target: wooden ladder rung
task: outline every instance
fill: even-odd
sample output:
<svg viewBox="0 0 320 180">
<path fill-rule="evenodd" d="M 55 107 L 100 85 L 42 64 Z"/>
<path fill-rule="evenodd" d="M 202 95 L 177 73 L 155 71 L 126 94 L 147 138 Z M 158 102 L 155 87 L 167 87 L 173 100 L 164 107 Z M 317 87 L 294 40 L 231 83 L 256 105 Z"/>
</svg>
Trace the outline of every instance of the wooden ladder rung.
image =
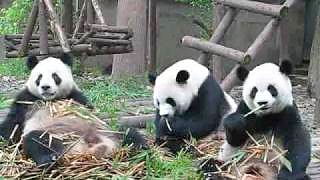
<svg viewBox="0 0 320 180">
<path fill-rule="evenodd" d="M 265 15 L 276 17 L 282 17 L 288 14 L 288 7 L 284 5 L 277 5 L 264 3 L 255 1 L 241 0 L 214 0 L 218 3 L 223 4 L 223 5 L 233 7 L 231 8 L 236 8 L 249 11 L 252 12 Z"/>
</svg>

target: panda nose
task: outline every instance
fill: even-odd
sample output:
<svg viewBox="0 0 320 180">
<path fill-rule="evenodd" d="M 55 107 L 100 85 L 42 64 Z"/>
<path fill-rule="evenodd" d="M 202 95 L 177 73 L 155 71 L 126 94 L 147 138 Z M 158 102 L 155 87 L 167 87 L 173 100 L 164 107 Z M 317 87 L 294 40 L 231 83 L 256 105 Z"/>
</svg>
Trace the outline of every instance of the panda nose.
<svg viewBox="0 0 320 180">
<path fill-rule="evenodd" d="M 262 105 L 264 105 L 268 103 L 267 101 L 261 101 L 256 103 L 261 106 Z"/>
<path fill-rule="evenodd" d="M 45 85 L 40 87 L 45 91 L 51 88 L 50 87 L 50 86 Z"/>
</svg>

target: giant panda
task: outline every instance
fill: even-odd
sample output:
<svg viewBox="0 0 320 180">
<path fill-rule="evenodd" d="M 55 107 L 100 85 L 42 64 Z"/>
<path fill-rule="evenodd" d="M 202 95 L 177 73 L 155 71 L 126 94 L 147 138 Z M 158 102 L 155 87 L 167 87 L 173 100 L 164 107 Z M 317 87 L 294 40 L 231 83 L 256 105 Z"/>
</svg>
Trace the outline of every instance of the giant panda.
<svg viewBox="0 0 320 180">
<path fill-rule="evenodd" d="M 149 75 L 150 82 L 153 86 L 153 100 L 156 111 L 155 125 L 156 129 L 156 143 L 161 144 L 166 140 L 167 144 L 171 151 L 175 152 L 180 150 L 181 140 L 193 138 L 200 139 L 210 135 L 213 131 L 217 130 L 224 116 L 236 109 L 236 105 L 233 99 L 223 91 L 211 73 L 206 67 L 191 59 L 184 59 L 173 64 L 157 76 L 153 75 Z"/>
<path fill-rule="evenodd" d="M 143 136 L 133 129 L 127 129 L 123 134 L 112 133 L 99 123 L 86 121 L 78 116 L 70 115 L 59 117 L 52 117 L 48 109 L 43 106 L 37 106 L 37 102 L 46 102 L 50 101 L 71 99 L 76 102 L 85 106 L 91 110 L 93 107 L 86 97 L 80 90 L 74 80 L 71 70 L 72 60 L 71 56 L 67 54 L 63 54 L 60 58 L 49 57 L 40 61 L 35 56 L 29 56 L 27 60 L 27 65 L 31 72 L 25 86 L 16 97 L 5 120 L 0 125 L 0 134 L 4 139 L 16 142 L 22 140 L 22 146 L 23 150 L 28 157 L 35 161 L 37 165 L 46 167 L 65 154 L 92 154 L 97 158 L 101 158 L 109 155 L 121 145 L 122 141 L 129 144 L 133 143 L 134 147 L 146 147 L 145 141 Z M 67 134 L 76 134 L 78 138 L 66 141 L 60 137 Z"/>
<path fill-rule="evenodd" d="M 248 132 L 255 137 L 263 135 L 266 137 L 272 133 L 275 139 L 283 149 L 288 150 L 285 156 L 290 162 L 292 167 L 292 173 L 283 165 L 278 173 L 278 179 L 285 179 L 289 180 L 302 179 L 308 179 L 306 173 L 306 169 L 309 163 L 311 150 L 310 143 L 310 136 L 307 130 L 302 123 L 298 110 L 293 99 L 292 86 L 288 76 L 292 71 L 292 64 L 288 61 L 283 61 L 279 66 L 272 63 L 265 63 L 256 67 L 250 71 L 243 67 L 238 68 L 237 73 L 238 77 L 243 81 L 242 99 L 238 106 L 237 111 L 226 117 L 223 124 L 226 132 L 226 142 L 222 145 L 219 157 L 220 160 L 228 161 L 237 151 L 240 147 L 244 145 L 249 138 Z M 249 112 L 256 109 L 260 109 L 249 115 L 244 116 Z"/>
</svg>

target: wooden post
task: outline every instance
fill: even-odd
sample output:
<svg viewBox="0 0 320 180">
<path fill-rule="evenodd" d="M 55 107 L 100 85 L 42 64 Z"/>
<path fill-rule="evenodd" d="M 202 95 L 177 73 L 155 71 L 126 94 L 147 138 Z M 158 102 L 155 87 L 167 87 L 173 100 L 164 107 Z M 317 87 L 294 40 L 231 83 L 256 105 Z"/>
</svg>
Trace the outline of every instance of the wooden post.
<svg viewBox="0 0 320 180">
<path fill-rule="evenodd" d="M 70 48 L 70 46 L 67 39 L 65 34 L 60 24 L 58 17 L 55 12 L 51 0 L 44 0 L 44 2 L 50 15 L 52 21 L 53 21 L 56 32 L 61 45 L 64 52 L 67 53 L 71 51 Z"/>
<path fill-rule="evenodd" d="M 27 53 L 28 48 L 27 47 L 27 46 L 29 42 L 32 35 L 37 18 L 38 12 L 38 8 L 39 0 L 35 0 L 33 3 L 33 6 L 29 18 L 26 29 L 25 30 L 23 38 L 21 42 L 21 47 L 19 51 L 19 55 L 20 53 L 22 57 L 23 56 Z"/>
<path fill-rule="evenodd" d="M 149 73 L 154 74 L 156 73 L 156 66 L 157 44 L 157 4 L 157 0 L 149 0 L 149 5 L 148 10 L 149 8 L 148 17 L 148 46 L 149 50 L 148 57 L 148 69 Z"/>
<path fill-rule="evenodd" d="M 246 53 L 246 54 L 250 55 L 253 61 L 255 59 L 259 51 L 262 50 L 262 45 L 263 47 L 264 42 L 268 41 L 276 31 L 275 31 L 279 25 L 279 20 L 275 18 L 273 18 L 265 27 L 263 30 L 256 39 L 253 43 L 248 49 Z"/>
<path fill-rule="evenodd" d="M 83 4 L 82 5 L 79 17 L 74 31 L 72 37 L 72 39 L 75 39 L 76 35 L 81 29 L 81 27 L 83 32 L 84 18 L 86 11 L 85 12 L 86 8 L 87 0 L 84 0 Z"/>
<path fill-rule="evenodd" d="M 62 19 L 62 23 L 64 30 L 67 34 L 71 34 L 73 29 L 73 3 L 72 5 L 73 1 L 71 0 L 64 0 L 63 3 L 63 8 Z"/>
<path fill-rule="evenodd" d="M 282 17 L 288 14 L 288 7 L 286 6 L 280 5 L 276 5 L 259 2 L 255 1 L 241 0 L 216 0 L 217 3 L 220 3 L 230 7 L 237 8 L 245 10 L 252 12 L 270 16 L 277 17 Z"/>
<path fill-rule="evenodd" d="M 236 72 L 240 65 L 238 64 L 236 64 L 230 72 L 223 80 L 220 85 L 224 91 L 228 92 L 231 91 L 232 88 L 237 85 L 241 84 L 241 82 L 238 78 Z"/>
<path fill-rule="evenodd" d="M 250 55 L 246 55 L 246 54 L 242 52 L 231 48 L 225 47 L 221 45 L 213 43 L 189 36 L 184 36 L 182 40 L 182 45 L 196 49 L 206 52 L 213 53 L 220 56 L 225 57 L 238 62 L 245 64 L 249 63 L 251 60 L 251 59 Z"/>
<path fill-rule="evenodd" d="M 87 0 L 87 7 L 86 5 L 87 9 L 87 24 L 94 24 L 95 20 L 95 16 L 93 6 L 91 0 Z"/>
<path fill-rule="evenodd" d="M 49 53 L 48 46 L 48 26 L 47 15 L 44 2 L 42 1 L 44 0 L 40 0 L 39 3 L 39 22 L 40 46 L 40 55 L 45 54 L 43 55 L 47 55 Z"/>
<path fill-rule="evenodd" d="M 99 20 L 101 24 L 106 25 L 106 22 L 104 18 L 101 10 L 97 0 L 92 0 L 92 5 Z"/>
<path fill-rule="evenodd" d="M 236 16 L 237 12 L 237 10 L 230 8 L 226 13 L 215 30 L 212 36 L 209 41 L 210 42 L 215 43 L 219 43 L 222 39 L 224 35 L 232 23 L 232 22 Z M 202 64 L 207 66 L 209 63 L 209 58 L 213 55 L 211 54 L 202 53 L 198 59 L 198 62 Z"/>
</svg>

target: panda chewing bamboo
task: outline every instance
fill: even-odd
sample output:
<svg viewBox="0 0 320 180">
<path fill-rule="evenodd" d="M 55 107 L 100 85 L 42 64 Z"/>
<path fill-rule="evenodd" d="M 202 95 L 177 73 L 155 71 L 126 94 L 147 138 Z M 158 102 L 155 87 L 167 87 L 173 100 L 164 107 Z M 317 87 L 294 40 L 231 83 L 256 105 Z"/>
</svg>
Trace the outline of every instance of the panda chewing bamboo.
<svg viewBox="0 0 320 180">
<path fill-rule="evenodd" d="M 175 63 L 163 71 L 159 76 L 149 75 L 149 80 L 153 86 L 153 97 L 154 105 L 156 108 L 156 117 L 155 121 L 156 131 L 156 143 L 161 144 L 166 140 L 166 146 L 173 152 L 179 151 L 184 145 L 184 139 L 188 140 L 192 137 L 198 139 L 204 138 L 217 130 L 224 116 L 235 111 L 236 105 L 233 99 L 228 94 L 223 91 L 211 73 L 206 67 L 191 59 L 185 59 Z"/>
<path fill-rule="evenodd" d="M 238 107 L 236 112 L 231 114 L 224 119 L 224 127 L 226 131 L 226 140 L 222 147 L 219 155 L 219 159 L 225 161 L 229 161 L 247 141 L 250 137 L 248 134 L 255 136 L 265 136 L 273 134 L 276 142 L 286 151 L 285 158 L 291 163 L 292 171 L 283 165 L 276 177 L 264 177 L 268 179 L 295 180 L 299 180 L 310 179 L 306 173 L 306 169 L 310 161 L 311 152 L 310 137 L 309 133 L 301 121 L 298 109 L 293 99 L 292 86 L 288 76 L 292 71 L 292 64 L 288 61 L 283 61 L 280 66 L 271 63 L 267 63 L 260 65 L 249 71 L 245 68 L 241 67 L 237 70 L 237 74 L 240 79 L 244 81 L 242 95 L 242 99 Z M 247 113 L 263 105 L 264 107 L 246 116 Z"/>
<path fill-rule="evenodd" d="M 134 129 L 129 128 L 124 133 L 114 133 L 107 131 L 107 127 L 102 125 L 97 122 L 89 122 L 78 116 L 72 114 L 68 114 L 63 116 L 52 116 L 48 107 L 44 106 L 37 106 L 37 102 L 43 102 L 71 100 L 92 110 L 93 107 L 88 100 L 80 90 L 74 80 L 71 71 L 72 59 L 68 54 L 64 54 L 59 58 L 49 57 L 40 61 L 35 57 L 29 56 L 27 60 L 27 65 L 31 72 L 25 86 L 16 97 L 5 120 L 0 125 L 0 136 L 7 140 L 11 140 L 15 142 L 22 140 L 22 144 L 23 150 L 28 157 L 35 161 L 37 165 L 46 166 L 54 162 L 59 157 L 65 154 L 92 154 L 97 158 L 101 158 L 109 155 L 123 143 L 130 145 L 131 143 L 136 147 L 146 147 L 145 139 Z M 78 138 L 62 138 L 67 134 L 72 135 Z"/>
</svg>

